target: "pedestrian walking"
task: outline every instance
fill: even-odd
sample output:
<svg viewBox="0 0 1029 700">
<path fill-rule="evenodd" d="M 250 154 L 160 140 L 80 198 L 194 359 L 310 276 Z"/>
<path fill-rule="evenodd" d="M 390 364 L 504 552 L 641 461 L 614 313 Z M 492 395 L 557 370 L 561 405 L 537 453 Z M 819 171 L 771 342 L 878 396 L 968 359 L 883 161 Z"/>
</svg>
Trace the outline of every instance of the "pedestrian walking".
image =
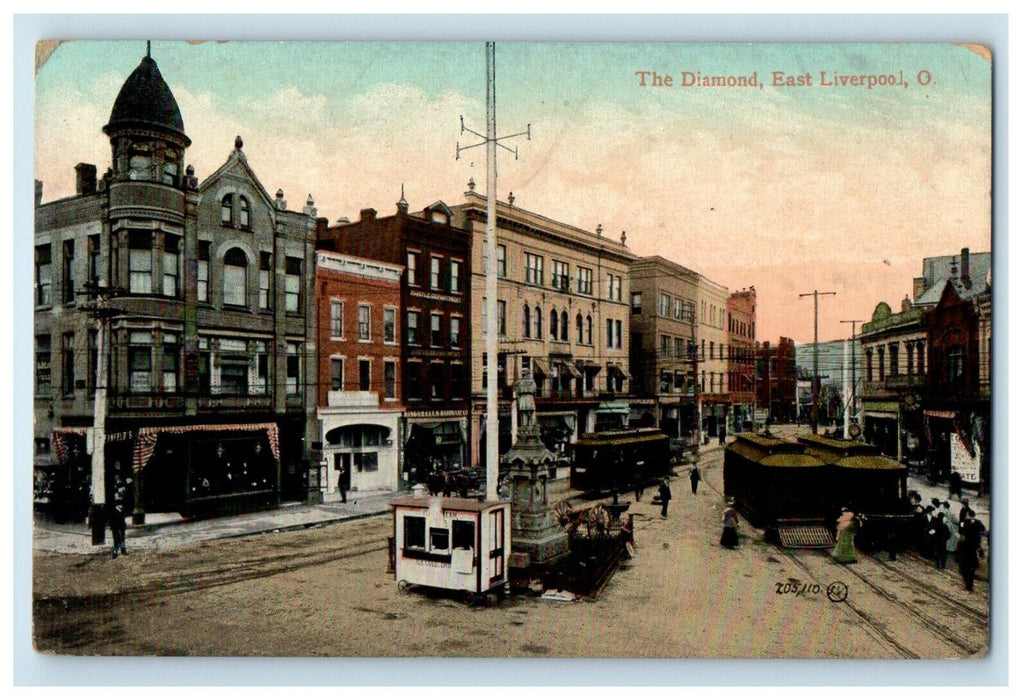
<svg viewBox="0 0 1029 700">
<path fill-rule="evenodd" d="M 857 522 L 854 513 L 847 507 L 842 507 L 840 516 L 837 521 L 837 541 L 832 553 L 832 558 L 839 563 L 846 564 L 855 563 L 857 559 L 854 541 Z"/>
<path fill-rule="evenodd" d="M 949 498 L 960 499 L 962 495 L 963 482 L 960 473 L 952 469 L 948 477 L 949 485 Z"/>
<path fill-rule="evenodd" d="M 976 519 L 974 510 L 969 510 L 967 518 L 960 526 L 960 531 L 957 555 L 959 570 L 964 581 L 966 590 L 973 591 L 975 573 L 979 566 L 979 561 L 982 554 L 982 539 L 985 534 L 985 527 Z"/>
<path fill-rule="evenodd" d="M 636 482 L 634 491 L 636 502 L 640 501 L 643 495 L 644 491 L 644 486 L 641 480 Z"/>
<path fill-rule="evenodd" d="M 969 498 L 962 498 L 961 500 L 962 506 L 959 512 L 959 525 L 965 522 L 971 509 L 969 505 Z"/>
<path fill-rule="evenodd" d="M 691 470 L 689 477 L 691 484 L 692 493 L 695 495 L 697 493 L 698 485 L 701 479 L 701 475 L 697 466 L 695 464 Z"/>
<path fill-rule="evenodd" d="M 667 517 L 668 504 L 671 499 L 671 493 L 667 478 L 664 478 L 661 483 L 658 490 L 659 499 L 662 506 L 662 511 L 661 513 L 662 517 Z"/>
<path fill-rule="evenodd" d="M 113 540 L 112 558 L 117 558 L 119 553 L 128 555 L 125 543 L 126 525 L 125 519 L 126 515 L 126 488 L 121 479 L 117 478 L 114 490 L 108 506 L 108 518 Z"/>
<path fill-rule="evenodd" d="M 949 501 L 943 502 L 941 511 L 949 534 L 949 537 L 946 546 L 947 552 L 952 556 L 956 553 L 959 536 L 959 522 L 957 517 L 951 509 Z"/>
<path fill-rule="evenodd" d="M 730 498 L 725 509 L 722 514 L 722 533 L 720 541 L 721 546 L 728 549 L 735 549 L 739 542 L 737 529 L 738 523 L 738 515 L 734 505 L 734 500 Z"/>
<path fill-rule="evenodd" d="M 341 469 L 338 476 L 338 488 L 340 495 L 340 502 L 344 504 L 347 503 L 347 492 L 346 485 L 345 472 Z"/>
</svg>

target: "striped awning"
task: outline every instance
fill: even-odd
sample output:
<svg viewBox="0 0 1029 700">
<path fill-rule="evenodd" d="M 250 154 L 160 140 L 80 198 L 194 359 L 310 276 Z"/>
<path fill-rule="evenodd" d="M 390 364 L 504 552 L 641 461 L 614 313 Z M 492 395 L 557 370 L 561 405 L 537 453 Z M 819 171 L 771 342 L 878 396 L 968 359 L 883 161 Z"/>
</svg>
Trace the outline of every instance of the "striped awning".
<svg viewBox="0 0 1029 700">
<path fill-rule="evenodd" d="M 261 423 L 255 424 L 196 425 L 190 426 L 155 427 L 146 427 L 140 429 L 133 451 L 133 470 L 138 472 L 144 467 L 152 456 L 156 445 L 157 439 L 160 434 L 180 434 L 192 432 L 254 431 L 265 430 L 267 433 L 271 450 L 275 459 L 279 460 L 278 426 L 274 423 Z"/>
</svg>

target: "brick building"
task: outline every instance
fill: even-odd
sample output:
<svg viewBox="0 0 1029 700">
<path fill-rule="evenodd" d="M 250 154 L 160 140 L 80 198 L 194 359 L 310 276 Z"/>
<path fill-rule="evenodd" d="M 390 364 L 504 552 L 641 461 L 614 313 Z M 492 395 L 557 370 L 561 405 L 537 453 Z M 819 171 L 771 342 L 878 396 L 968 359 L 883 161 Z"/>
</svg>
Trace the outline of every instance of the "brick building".
<svg viewBox="0 0 1029 700">
<path fill-rule="evenodd" d="M 727 365 L 731 412 L 729 419 L 729 430 L 739 431 L 753 426 L 755 402 L 755 369 L 756 291 L 753 286 L 748 289 L 734 292 L 728 297 L 727 310 L 728 361 Z"/>
<path fill-rule="evenodd" d="M 781 423 L 793 421 L 797 415 L 797 389 L 796 344 L 791 338 L 780 337 L 777 344 L 773 345 L 768 341 L 759 342 L 755 345 L 756 375 L 756 407 L 766 414 L 769 423 Z"/>
<path fill-rule="evenodd" d="M 323 459 L 319 481 L 322 497 L 339 498 L 338 487 L 356 491 L 397 489 L 400 484 L 399 438 L 402 429 L 401 372 L 401 266 L 325 251 L 317 251 L 315 281 L 318 316 L 318 372 L 317 401 Z"/>
<path fill-rule="evenodd" d="M 402 478 L 423 483 L 433 466 L 455 471 L 469 465 L 470 297 L 470 234 L 451 225 L 452 211 L 440 201 L 412 215 L 402 194 L 394 216 L 379 217 L 374 209 L 363 209 L 357 222 L 327 226 L 319 235 L 318 248 L 401 266 L 399 319 L 401 398 L 405 411 L 400 438 Z"/>
</svg>

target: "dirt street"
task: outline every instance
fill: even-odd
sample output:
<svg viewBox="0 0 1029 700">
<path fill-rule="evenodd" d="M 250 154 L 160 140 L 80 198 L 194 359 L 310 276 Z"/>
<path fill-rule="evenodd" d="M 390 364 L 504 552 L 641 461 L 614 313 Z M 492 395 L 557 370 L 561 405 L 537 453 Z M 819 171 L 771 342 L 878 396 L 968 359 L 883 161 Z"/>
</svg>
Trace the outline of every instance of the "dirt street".
<svg viewBox="0 0 1029 700">
<path fill-rule="evenodd" d="M 819 552 L 786 553 L 757 539 L 757 532 L 743 526 L 741 548 L 732 552 L 719 547 L 721 451 L 713 451 L 702 457 L 703 481 L 695 497 L 686 478 L 676 479 L 667 520 L 651 502 L 652 488 L 631 508 L 636 524 L 636 557 L 625 561 L 595 602 L 555 602 L 517 595 L 490 606 L 469 606 L 446 595 L 399 591 L 387 569 L 385 544 L 391 521 L 383 517 L 311 529 L 133 553 L 127 557 L 35 554 L 34 639 L 38 650 L 66 654 L 130 655 L 315 656 L 586 657 L 952 658 L 984 655 L 988 645 L 988 593 L 984 584 L 973 594 L 963 592 L 956 571 L 936 572 L 924 561 L 902 555 L 895 563 L 864 556 L 856 565 L 841 568 Z M 831 584 L 846 584 L 846 600 L 835 602 L 826 594 Z"/>
</svg>

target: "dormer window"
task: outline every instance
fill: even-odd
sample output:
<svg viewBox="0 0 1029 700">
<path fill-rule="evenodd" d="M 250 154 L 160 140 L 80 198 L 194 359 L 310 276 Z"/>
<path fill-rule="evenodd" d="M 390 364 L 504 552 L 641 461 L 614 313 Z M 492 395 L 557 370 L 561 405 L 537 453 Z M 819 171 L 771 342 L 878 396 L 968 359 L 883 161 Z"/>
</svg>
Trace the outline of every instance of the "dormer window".
<svg viewBox="0 0 1029 700">
<path fill-rule="evenodd" d="M 224 226 L 232 226 L 233 218 L 233 195 L 229 194 L 224 196 L 221 203 L 221 224 Z"/>
<path fill-rule="evenodd" d="M 147 180 L 151 178 L 151 159 L 150 154 L 140 151 L 135 151 L 130 155 L 129 164 L 129 179 L 136 181 Z"/>
<path fill-rule="evenodd" d="M 250 229 L 250 206 L 249 202 L 246 198 L 241 196 L 240 199 L 240 218 L 239 223 L 241 228 L 246 229 Z"/>
</svg>

